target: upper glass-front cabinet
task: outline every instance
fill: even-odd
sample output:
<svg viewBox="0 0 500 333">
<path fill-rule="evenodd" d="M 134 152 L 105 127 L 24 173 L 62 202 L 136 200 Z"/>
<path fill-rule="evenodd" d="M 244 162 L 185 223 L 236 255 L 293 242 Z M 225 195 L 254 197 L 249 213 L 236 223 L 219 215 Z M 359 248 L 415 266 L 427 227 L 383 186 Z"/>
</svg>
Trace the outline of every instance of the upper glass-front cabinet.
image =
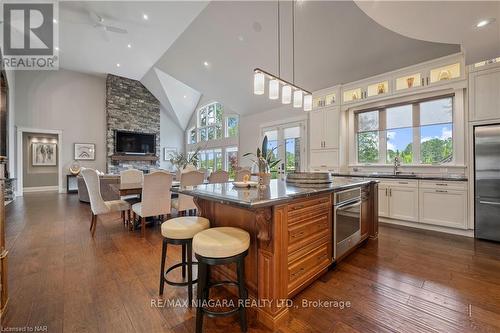
<svg viewBox="0 0 500 333">
<path fill-rule="evenodd" d="M 449 65 L 432 69 L 430 71 L 429 78 L 430 82 L 427 84 L 431 84 L 436 83 L 442 81 L 446 81 L 459 78 L 461 77 L 461 68 L 460 63 L 455 63 L 450 65 Z"/>
<path fill-rule="evenodd" d="M 320 91 L 313 94 L 313 109 L 317 109 L 320 108 L 333 106 L 339 104 L 338 97 L 338 90 L 333 91 L 329 90 L 330 91 Z"/>
<path fill-rule="evenodd" d="M 423 85 L 422 79 L 423 77 L 421 73 L 414 73 L 416 74 L 407 75 L 395 78 L 395 90 L 398 91 L 409 89 L 416 87 L 419 87 Z"/>
<path fill-rule="evenodd" d="M 389 81 L 383 81 L 374 84 L 368 85 L 367 90 L 366 96 L 369 97 L 378 96 L 386 94 L 389 92 Z"/>
</svg>

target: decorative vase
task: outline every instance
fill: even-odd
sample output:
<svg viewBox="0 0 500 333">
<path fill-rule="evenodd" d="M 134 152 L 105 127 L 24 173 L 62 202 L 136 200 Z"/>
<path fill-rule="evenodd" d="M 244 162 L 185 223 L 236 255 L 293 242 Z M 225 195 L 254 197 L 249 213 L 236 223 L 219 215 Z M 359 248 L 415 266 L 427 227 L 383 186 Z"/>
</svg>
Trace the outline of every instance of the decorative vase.
<svg viewBox="0 0 500 333">
<path fill-rule="evenodd" d="M 385 92 L 385 85 L 383 83 L 379 83 L 381 84 L 378 84 L 377 91 L 378 94 L 384 94 Z"/>
</svg>

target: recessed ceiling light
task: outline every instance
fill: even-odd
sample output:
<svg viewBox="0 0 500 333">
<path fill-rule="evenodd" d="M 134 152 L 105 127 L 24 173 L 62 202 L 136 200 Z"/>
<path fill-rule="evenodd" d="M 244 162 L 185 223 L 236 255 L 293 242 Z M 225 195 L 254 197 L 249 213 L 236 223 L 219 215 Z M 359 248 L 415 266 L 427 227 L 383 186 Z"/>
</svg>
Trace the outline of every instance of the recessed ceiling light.
<svg viewBox="0 0 500 333">
<path fill-rule="evenodd" d="M 185 99 L 188 97 L 185 95 L 182 97 Z"/>
<path fill-rule="evenodd" d="M 117 62 L 116 67 L 120 67 L 121 66 L 119 62 L 118 64 Z"/>
<path fill-rule="evenodd" d="M 133 46 L 130 44 L 128 44 L 127 47 L 130 48 Z"/>
<path fill-rule="evenodd" d="M 203 63 L 205 67 L 208 67 L 209 65 L 210 64 L 206 61 L 203 62 L 205 63 Z"/>
<path fill-rule="evenodd" d="M 144 20 L 148 20 L 149 18 L 147 14 L 143 14 L 143 18 Z"/>
<path fill-rule="evenodd" d="M 56 24 L 59 22 L 55 19 L 53 19 L 53 23 Z"/>
<path fill-rule="evenodd" d="M 59 47 L 56 46 L 55 49 L 57 51 L 59 51 Z"/>
<path fill-rule="evenodd" d="M 497 19 L 494 18 L 490 18 L 486 19 L 483 19 L 479 21 L 476 25 L 477 28 L 481 28 L 486 26 L 492 23 Z"/>
</svg>

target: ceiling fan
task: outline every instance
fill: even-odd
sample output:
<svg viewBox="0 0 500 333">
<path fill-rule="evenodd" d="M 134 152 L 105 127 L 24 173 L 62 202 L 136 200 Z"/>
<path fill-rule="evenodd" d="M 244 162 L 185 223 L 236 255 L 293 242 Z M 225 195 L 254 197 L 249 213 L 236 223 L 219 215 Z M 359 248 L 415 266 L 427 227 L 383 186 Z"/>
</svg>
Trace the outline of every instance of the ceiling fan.
<svg viewBox="0 0 500 333">
<path fill-rule="evenodd" d="M 103 31 L 105 39 L 109 41 L 108 31 L 109 32 L 121 34 L 126 34 L 129 32 L 125 29 L 110 25 L 107 25 L 103 17 L 99 16 L 99 15 L 92 11 L 89 11 L 89 16 L 94 28 L 98 29 Z"/>
</svg>

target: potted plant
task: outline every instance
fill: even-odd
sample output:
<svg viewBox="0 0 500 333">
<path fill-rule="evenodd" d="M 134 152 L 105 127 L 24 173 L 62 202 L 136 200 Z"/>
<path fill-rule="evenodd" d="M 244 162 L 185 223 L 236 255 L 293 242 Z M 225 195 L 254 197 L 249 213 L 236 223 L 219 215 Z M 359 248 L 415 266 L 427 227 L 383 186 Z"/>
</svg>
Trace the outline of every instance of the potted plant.
<svg viewBox="0 0 500 333">
<path fill-rule="evenodd" d="M 257 148 L 256 153 L 251 153 L 249 152 L 244 154 L 243 157 L 251 156 L 255 157 L 252 160 L 254 164 L 258 169 L 259 179 L 259 184 L 265 186 L 269 185 L 270 181 L 272 177 L 270 170 L 280 163 L 280 160 L 274 158 L 274 152 L 277 148 L 276 146 L 270 150 L 268 148 L 268 139 L 266 135 L 263 140 L 261 148 Z"/>
<path fill-rule="evenodd" d="M 176 167 L 176 168 L 179 173 L 183 171 L 184 170 L 193 169 L 191 170 L 196 170 L 198 166 L 200 147 L 197 147 L 194 153 L 190 156 L 187 155 L 183 153 L 177 153 L 177 152 L 170 154 L 170 158 L 169 160 L 172 165 Z"/>
</svg>

